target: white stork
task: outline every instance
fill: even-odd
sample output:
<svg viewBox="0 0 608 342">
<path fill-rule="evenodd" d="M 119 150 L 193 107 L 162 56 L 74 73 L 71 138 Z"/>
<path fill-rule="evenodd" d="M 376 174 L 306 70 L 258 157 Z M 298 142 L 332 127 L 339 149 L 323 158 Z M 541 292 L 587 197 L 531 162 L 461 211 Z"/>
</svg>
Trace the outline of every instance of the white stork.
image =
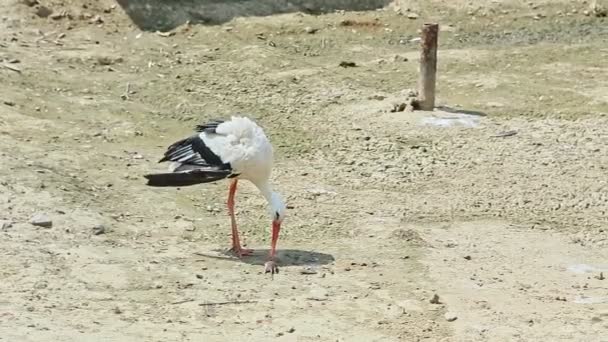
<svg viewBox="0 0 608 342">
<path fill-rule="evenodd" d="M 147 185 L 157 187 L 180 187 L 212 182 L 227 178 L 230 182 L 227 204 L 232 226 L 232 250 L 239 258 L 251 254 L 253 250 L 241 248 L 234 211 L 234 200 L 238 179 L 247 179 L 256 186 L 267 201 L 271 210 L 272 228 L 271 248 L 269 258 L 265 265 L 265 273 L 278 273 L 278 268 L 275 261 L 276 247 L 279 235 L 280 227 L 285 215 L 286 207 L 280 195 L 273 191 L 269 181 L 273 164 L 273 148 L 262 128 L 248 118 L 233 116 L 230 121 L 216 120 L 196 126 L 197 134 L 176 142 L 169 146 L 163 157 L 159 162 L 173 162 L 168 173 L 149 174 L 144 176 L 148 181 Z"/>
</svg>

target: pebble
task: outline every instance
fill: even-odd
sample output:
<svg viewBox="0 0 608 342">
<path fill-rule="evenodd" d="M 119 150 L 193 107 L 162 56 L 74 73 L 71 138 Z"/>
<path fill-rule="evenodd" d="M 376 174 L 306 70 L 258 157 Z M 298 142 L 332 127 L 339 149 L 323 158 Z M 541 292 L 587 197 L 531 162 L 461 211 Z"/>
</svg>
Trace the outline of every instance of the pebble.
<svg viewBox="0 0 608 342">
<path fill-rule="evenodd" d="M 96 224 L 92 229 L 94 235 L 98 235 L 105 234 L 106 232 L 106 227 L 102 224 Z"/>
<path fill-rule="evenodd" d="M 53 224 L 51 219 L 45 214 L 41 213 L 36 213 L 30 220 L 31 225 L 47 228 L 51 228 Z"/>
<path fill-rule="evenodd" d="M 444 318 L 449 322 L 452 322 L 456 320 L 457 320 L 457 316 L 453 313 L 451 312 L 447 312 L 444 314 Z"/>
<path fill-rule="evenodd" d="M 409 13 L 407 15 L 408 20 L 409 19 L 418 19 L 419 17 L 420 16 L 416 13 L 413 12 Z"/>
<path fill-rule="evenodd" d="M 305 32 L 309 34 L 313 34 L 317 32 L 319 30 L 318 28 L 306 27 L 305 30 Z"/>
<path fill-rule="evenodd" d="M 317 271 L 311 267 L 309 266 L 308 266 L 300 270 L 300 274 L 309 275 L 313 274 L 317 274 Z"/>
<path fill-rule="evenodd" d="M 37 9 L 36 14 L 36 15 L 42 18 L 45 18 L 50 16 L 53 12 L 52 10 L 45 6 L 41 6 Z"/>
<path fill-rule="evenodd" d="M 437 294 L 434 294 L 432 298 L 428 301 L 432 304 L 441 304 L 439 297 Z"/>
<path fill-rule="evenodd" d="M 90 22 L 90 23 L 95 24 L 100 24 L 104 23 L 104 19 L 99 15 L 97 15 L 91 19 Z"/>
<path fill-rule="evenodd" d="M 39 4 L 38 0 L 23 0 L 22 2 L 26 5 L 30 7 L 32 7 Z"/>
<path fill-rule="evenodd" d="M 9 221 L 0 221 L 0 230 L 3 231 L 7 230 L 13 226 L 13 222 Z"/>
</svg>

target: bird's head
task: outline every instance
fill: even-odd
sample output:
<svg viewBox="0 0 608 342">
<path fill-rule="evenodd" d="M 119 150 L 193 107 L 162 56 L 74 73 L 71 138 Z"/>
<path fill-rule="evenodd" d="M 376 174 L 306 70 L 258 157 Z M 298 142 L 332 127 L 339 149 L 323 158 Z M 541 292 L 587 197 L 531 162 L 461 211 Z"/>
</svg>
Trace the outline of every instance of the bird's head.
<svg viewBox="0 0 608 342">
<path fill-rule="evenodd" d="M 281 196 L 278 193 L 274 192 L 271 194 L 270 207 L 273 224 L 274 226 L 275 222 L 280 226 L 286 214 L 286 205 Z"/>
</svg>

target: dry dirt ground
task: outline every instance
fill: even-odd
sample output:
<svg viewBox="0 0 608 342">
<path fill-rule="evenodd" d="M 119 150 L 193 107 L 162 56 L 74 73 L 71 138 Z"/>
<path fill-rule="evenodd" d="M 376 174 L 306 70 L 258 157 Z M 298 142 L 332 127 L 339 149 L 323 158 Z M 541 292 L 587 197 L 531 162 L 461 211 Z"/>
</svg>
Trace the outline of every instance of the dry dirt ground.
<svg viewBox="0 0 608 342">
<path fill-rule="evenodd" d="M 608 20 L 583 1 L 478 1 L 411 1 L 379 11 L 317 15 L 294 13 L 262 18 L 238 18 L 218 26 L 180 26 L 169 34 L 140 31 L 114 2 L 46 1 L 30 7 L 20 1 L 3 0 L 0 15 L 0 341 L 608 341 L 608 46 Z M 264 201 L 245 183 L 237 195 L 238 217 L 244 238 L 257 255 L 240 261 L 224 253 L 230 242 L 225 184 L 176 189 L 147 189 L 142 174 L 165 167 L 155 163 L 168 144 L 191 133 L 196 123 L 236 112 L 248 113 L 264 126 L 276 146 L 275 186 L 286 196 L 290 208 L 279 240 L 281 273 L 273 279 L 262 273 L 271 228 Z M 438 103 L 444 108 L 433 113 L 390 112 L 417 83 L 417 29 L 426 21 L 441 22 Z M 54 224 L 49 229 L 28 223 L 35 214 L 47 214 Z M 57 14 L 43 19 L 39 16 L 43 4 Z M 339 67 L 341 61 L 355 62 L 357 67 Z"/>
</svg>

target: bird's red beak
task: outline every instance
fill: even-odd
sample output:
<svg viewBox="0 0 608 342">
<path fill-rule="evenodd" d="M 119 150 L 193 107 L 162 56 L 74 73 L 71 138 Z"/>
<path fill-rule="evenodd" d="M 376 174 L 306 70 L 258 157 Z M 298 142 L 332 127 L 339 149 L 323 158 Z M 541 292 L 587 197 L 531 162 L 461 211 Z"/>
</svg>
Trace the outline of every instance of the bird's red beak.
<svg viewBox="0 0 608 342">
<path fill-rule="evenodd" d="M 274 259 L 276 252 L 276 247 L 279 236 L 280 229 L 281 225 L 280 221 L 276 220 L 273 220 L 272 225 L 272 235 L 271 246 L 270 259 Z"/>
</svg>

